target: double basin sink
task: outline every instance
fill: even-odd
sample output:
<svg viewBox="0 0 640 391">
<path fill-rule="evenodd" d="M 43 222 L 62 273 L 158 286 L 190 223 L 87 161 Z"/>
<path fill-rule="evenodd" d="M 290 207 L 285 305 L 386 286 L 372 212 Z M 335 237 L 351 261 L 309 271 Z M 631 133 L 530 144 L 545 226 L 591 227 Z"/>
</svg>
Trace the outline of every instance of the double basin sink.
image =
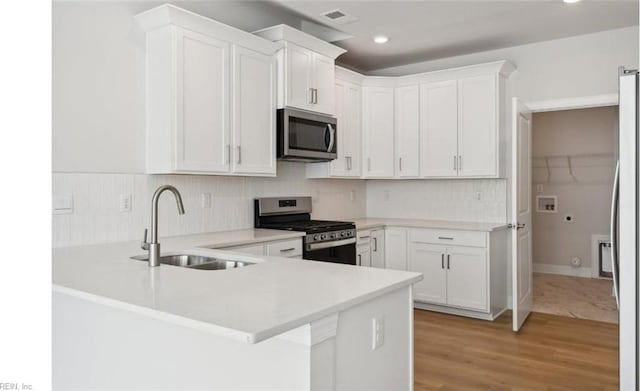
<svg viewBox="0 0 640 391">
<path fill-rule="evenodd" d="M 246 266 L 253 265 L 254 263 L 243 261 L 219 259 L 214 257 L 190 254 L 175 254 L 171 255 L 164 255 L 160 257 L 160 263 L 163 264 L 193 269 L 206 270 L 218 270 L 233 269 Z M 130 258 L 142 261 L 148 261 L 148 255 L 133 256 Z"/>
</svg>

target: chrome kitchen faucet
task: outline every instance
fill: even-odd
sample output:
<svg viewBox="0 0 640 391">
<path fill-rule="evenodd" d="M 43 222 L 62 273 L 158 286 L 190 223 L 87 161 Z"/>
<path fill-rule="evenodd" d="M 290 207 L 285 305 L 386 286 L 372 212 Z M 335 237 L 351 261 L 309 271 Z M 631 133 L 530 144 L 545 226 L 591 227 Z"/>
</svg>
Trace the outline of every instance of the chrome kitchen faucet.
<svg viewBox="0 0 640 391">
<path fill-rule="evenodd" d="M 151 229 L 151 241 L 147 243 L 147 229 L 145 228 L 143 240 L 141 244 L 142 249 L 148 250 L 149 254 L 148 259 L 149 267 L 155 267 L 160 265 L 160 244 L 158 241 L 158 201 L 161 194 L 166 190 L 170 190 L 174 195 L 176 199 L 178 211 L 181 216 L 185 213 L 181 196 L 178 190 L 174 187 L 170 185 L 163 185 L 156 190 L 152 198 Z"/>
</svg>

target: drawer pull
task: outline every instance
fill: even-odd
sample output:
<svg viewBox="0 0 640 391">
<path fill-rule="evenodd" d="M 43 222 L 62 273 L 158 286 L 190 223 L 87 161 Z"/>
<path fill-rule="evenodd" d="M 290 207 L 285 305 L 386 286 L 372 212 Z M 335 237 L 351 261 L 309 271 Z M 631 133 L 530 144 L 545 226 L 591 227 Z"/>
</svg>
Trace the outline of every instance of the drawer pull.
<svg viewBox="0 0 640 391">
<path fill-rule="evenodd" d="M 444 256 L 445 256 L 443 252 L 441 255 L 441 268 L 444 269 Z"/>
<path fill-rule="evenodd" d="M 295 247 L 290 248 L 282 249 L 281 248 L 280 252 L 289 252 L 295 250 Z"/>
<path fill-rule="evenodd" d="M 359 236 L 358 239 L 366 239 L 370 238 L 370 236 Z"/>
<path fill-rule="evenodd" d="M 450 254 L 447 254 L 447 269 L 450 269 Z"/>
<path fill-rule="evenodd" d="M 447 237 L 439 236 L 438 239 L 443 240 L 454 240 L 454 238 L 452 237 Z"/>
</svg>

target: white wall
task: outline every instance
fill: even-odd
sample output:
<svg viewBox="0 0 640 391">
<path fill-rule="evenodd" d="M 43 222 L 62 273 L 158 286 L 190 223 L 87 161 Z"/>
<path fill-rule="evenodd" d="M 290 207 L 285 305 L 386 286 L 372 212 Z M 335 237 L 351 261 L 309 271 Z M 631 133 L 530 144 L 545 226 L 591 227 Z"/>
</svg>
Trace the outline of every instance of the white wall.
<svg viewBox="0 0 640 391">
<path fill-rule="evenodd" d="M 637 68 L 639 51 L 638 26 L 518 46 L 425 62 L 378 70 L 372 73 L 376 75 L 403 75 L 499 60 L 510 60 L 518 69 L 512 77 L 516 83 L 515 94 L 525 102 L 541 101 L 575 97 L 617 93 L 617 67 L 621 65 L 631 68 Z"/>
<path fill-rule="evenodd" d="M 532 134 L 533 178 L 532 200 L 533 204 L 532 235 L 533 262 L 537 264 L 562 266 L 570 270 L 570 262 L 573 257 L 581 257 L 584 267 L 591 267 L 591 245 L 592 235 L 608 235 L 609 229 L 610 204 L 615 162 L 614 152 L 618 118 L 617 106 L 597 108 L 540 113 L 534 114 Z M 540 213 L 536 211 L 535 197 L 539 195 L 554 195 L 558 198 L 557 213 Z M 567 156 L 572 156 L 572 167 L 575 179 L 570 176 Z M 569 213 L 575 219 L 570 223 L 566 222 L 563 217 Z M 544 157 L 548 157 L 550 177 L 548 177 L 546 162 Z M 538 184 L 544 188 L 542 192 L 537 191 Z"/>
</svg>

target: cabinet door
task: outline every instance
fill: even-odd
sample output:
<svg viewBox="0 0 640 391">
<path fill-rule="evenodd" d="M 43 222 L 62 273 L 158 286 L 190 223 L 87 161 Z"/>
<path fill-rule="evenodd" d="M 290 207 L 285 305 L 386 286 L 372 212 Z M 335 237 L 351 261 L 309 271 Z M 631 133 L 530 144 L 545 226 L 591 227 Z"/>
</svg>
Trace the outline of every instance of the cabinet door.
<svg viewBox="0 0 640 391">
<path fill-rule="evenodd" d="M 497 88 L 495 75 L 489 75 L 458 80 L 458 134 L 459 176 L 469 177 L 482 176 L 498 176 L 497 138 L 498 134 L 497 109 Z"/>
<path fill-rule="evenodd" d="M 376 229 L 371 232 L 371 266 L 379 268 L 385 268 L 385 238 L 384 229 Z"/>
<path fill-rule="evenodd" d="M 285 55 L 286 59 L 286 64 L 285 73 L 286 83 L 285 106 L 288 106 L 302 109 L 313 110 L 311 102 L 311 74 L 313 66 L 313 52 L 291 43 L 287 42 Z"/>
<path fill-rule="evenodd" d="M 455 80 L 424 84 L 420 88 L 420 145 L 421 175 L 425 177 L 453 177 L 457 175 L 457 159 L 458 137 L 457 129 L 458 125 L 457 110 L 457 84 Z"/>
<path fill-rule="evenodd" d="M 232 172 L 252 174 L 276 174 L 275 147 L 276 143 L 275 130 L 275 64 L 273 58 L 235 45 L 233 49 L 233 89 L 232 132 L 233 141 L 232 150 Z"/>
<path fill-rule="evenodd" d="M 456 306 L 475 310 L 488 311 L 488 292 L 487 287 L 488 281 L 487 250 L 482 248 L 454 247 L 448 247 L 447 272 L 447 305 Z"/>
<path fill-rule="evenodd" d="M 392 88 L 376 87 L 365 87 L 363 90 L 363 106 L 364 163 L 363 171 L 366 178 L 387 177 L 393 177 L 394 171 L 394 93 Z"/>
<path fill-rule="evenodd" d="M 229 96 L 229 47 L 228 43 L 188 30 L 176 28 L 176 124 L 175 167 L 176 171 L 228 172 L 229 168 Z"/>
<path fill-rule="evenodd" d="M 417 177 L 419 174 L 419 107 L 419 86 L 409 86 L 407 87 L 397 88 L 395 92 L 395 157 L 396 163 L 395 170 L 396 176 L 403 177 Z"/>
<path fill-rule="evenodd" d="M 384 254 L 385 268 L 399 270 L 407 270 L 407 233 L 406 229 L 396 228 L 386 228 L 384 231 Z"/>
<path fill-rule="evenodd" d="M 342 177 L 361 177 L 361 151 L 362 147 L 361 138 L 361 109 L 362 105 L 361 92 L 361 88 L 357 85 L 339 80 L 336 80 L 334 101 L 337 120 L 337 151 L 338 157 L 330 163 L 330 175 Z"/>
<path fill-rule="evenodd" d="M 357 247 L 357 252 L 356 256 L 358 265 L 361 266 L 371 267 L 372 266 L 371 259 L 371 250 L 369 245 L 362 245 Z"/>
<path fill-rule="evenodd" d="M 312 110 L 323 113 L 330 114 L 334 114 L 334 96 L 335 66 L 334 62 L 331 58 L 315 53 L 313 55 L 312 83 L 311 87 L 316 90 L 316 94 L 314 102 L 312 105 Z"/>
<path fill-rule="evenodd" d="M 414 300 L 438 304 L 447 304 L 447 274 L 445 256 L 446 258 L 446 247 L 442 246 L 412 242 L 409 247 L 408 266 L 408 270 L 411 271 L 423 273 L 423 279 L 413 285 L 413 290 Z"/>
<path fill-rule="evenodd" d="M 349 130 L 349 123 L 348 112 L 350 109 L 347 105 L 346 99 L 347 89 L 348 88 L 346 83 L 339 80 L 336 80 L 334 87 L 334 97 L 335 109 L 334 109 L 337 120 L 337 158 L 330 162 L 330 176 L 346 176 L 348 172 L 348 161 L 346 154 L 348 149 L 345 135 Z"/>
</svg>

